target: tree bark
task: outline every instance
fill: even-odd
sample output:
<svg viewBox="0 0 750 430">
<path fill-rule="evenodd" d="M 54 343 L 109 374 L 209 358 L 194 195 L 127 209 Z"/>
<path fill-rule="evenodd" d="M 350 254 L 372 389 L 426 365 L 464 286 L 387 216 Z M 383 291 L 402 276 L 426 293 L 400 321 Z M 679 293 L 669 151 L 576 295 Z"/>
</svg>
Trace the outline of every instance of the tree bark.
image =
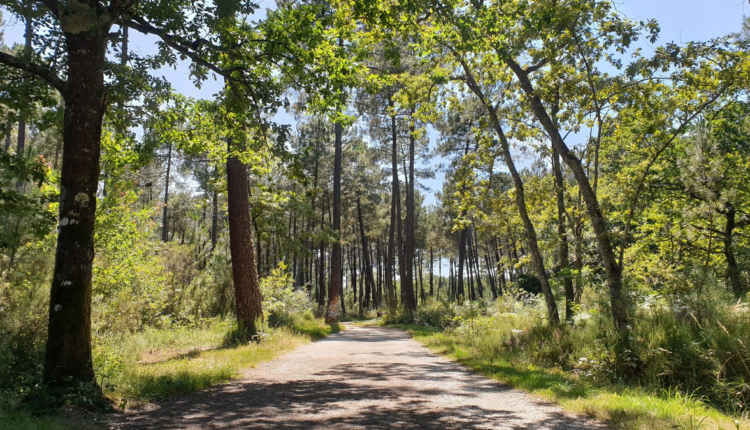
<svg viewBox="0 0 750 430">
<path fill-rule="evenodd" d="M 575 296 L 572 277 L 570 271 L 569 250 L 566 227 L 565 191 L 565 186 L 560 163 L 559 155 L 553 147 L 552 161 L 556 187 L 556 194 L 558 226 L 558 252 L 565 296 L 565 319 L 569 322 L 573 321 L 574 314 Z"/>
<path fill-rule="evenodd" d="M 65 102 L 62 167 L 60 187 L 59 223 L 53 280 L 50 293 L 48 330 L 43 375 L 43 384 L 55 388 L 76 388 L 81 383 L 96 383 L 91 357 L 91 302 L 96 196 L 100 171 L 100 145 L 103 117 L 106 106 L 106 93 L 104 78 L 107 26 L 103 25 L 101 30 L 75 34 L 65 33 L 68 52 L 68 65 L 66 89 L 63 95 Z"/>
<path fill-rule="evenodd" d="M 429 295 L 431 298 L 434 297 L 433 282 L 433 269 L 434 259 L 433 248 L 434 247 L 430 246 L 429 251 L 430 256 L 429 275 Z"/>
<path fill-rule="evenodd" d="M 341 289 L 341 196 L 341 174 L 342 152 L 342 135 L 343 127 L 338 121 L 334 126 L 335 138 L 333 182 L 333 200 L 332 227 L 335 237 L 332 245 L 331 258 L 331 274 L 329 287 L 328 302 L 325 319 L 326 323 L 333 323 L 338 321 L 339 294 Z"/>
<path fill-rule="evenodd" d="M 472 246 L 473 250 L 472 253 L 472 257 L 475 263 L 476 276 L 477 284 L 477 289 L 478 295 L 480 299 L 484 299 L 483 286 L 481 279 L 481 263 L 480 256 L 478 250 L 478 242 L 476 233 L 476 229 L 472 226 L 470 234 L 473 234 Z"/>
<path fill-rule="evenodd" d="M 458 257 L 456 279 L 456 299 L 461 303 L 465 299 L 464 276 L 464 270 L 466 255 L 466 229 L 463 229 L 458 232 Z"/>
<path fill-rule="evenodd" d="M 741 278 L 741 274 L 734 254 L 732 242 L 733 242 L 733 233 L 735 228 L 736 210 L 732 204 L 726 203 L 725 209 L 722 212 L 726 219 L 726 221 L 723 238 L 723 244 L 724 252 L 727 263 L 727 273 L 726 271 L 727 280 L 731 287 L 733 292 L 737 298 L 742 298 L 747 291 L 747 287 L 743 285 Z"/>
<path fill-rule="evenodd" d="M 253 246 L 252 229 L 252 223 L 249 210 L 249 187 L 247 166 L 235 155 L 230 151 L 226 164 L 227 176 L 227 189 L 230 247 L 235 295 L 237 318 L 239 329 L 248 335 L 257 333 L 256 320 L 263 317 L 261 296 Z M 231 151 L 233 143 L 229 138 L 228 143 Z M 239 150 L 244 149 L 240 145 Z"/>
<path fill-rule="evenodd" d="M 325 270 L 325 242 L 321 239 L 319 246 L 319 264 L 317 292 L 318 304 L 321 307 L 325 305 L 326 291 L 325 287 L 326 283 Z M 325 205 L 327 198 L 321 198 L 321 213 L 320 226 L 321 234 L 325 229 Z"/>
<path fill-rule="evenodd" d="M 409 143 L 409 161 L 408 178 L 406 194 L 406 210 L 405 227 L 404 250 L 404 273 L 401 282 L 404 309 L 411 310 L 416 309 L 416 301 L 414 283 L 415 234 L 415 212 L 414 189 L 415 134 L 415 127 L 413 120 L 410 126 Z"/>
</svg>

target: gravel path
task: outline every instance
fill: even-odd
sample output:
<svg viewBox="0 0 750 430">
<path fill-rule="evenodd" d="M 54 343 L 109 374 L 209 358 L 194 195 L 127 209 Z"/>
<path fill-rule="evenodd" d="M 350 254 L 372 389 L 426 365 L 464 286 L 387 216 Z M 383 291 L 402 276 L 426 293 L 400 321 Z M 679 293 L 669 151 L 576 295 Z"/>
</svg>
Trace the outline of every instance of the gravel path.
<svg viewBox="0 0 750 430">
<path fill-rule="evenodd" d="M 462 366 L 434 354 L 400 330 L 372 327 L 348 326 L 346 330 L 322 340 L 301 347 L 290 353 L 246 371 L 245 378 L 178 399 L 162 403 L 150 409 L 121 414 L 110 426 L 116 429 L 210 429 L 217 428 L 348 429 L 393 428 L 416 429 L 588 429 L 605 427 L 592 421 L 566 413 L 560 407 L 472 373 Z"/>
</svg>

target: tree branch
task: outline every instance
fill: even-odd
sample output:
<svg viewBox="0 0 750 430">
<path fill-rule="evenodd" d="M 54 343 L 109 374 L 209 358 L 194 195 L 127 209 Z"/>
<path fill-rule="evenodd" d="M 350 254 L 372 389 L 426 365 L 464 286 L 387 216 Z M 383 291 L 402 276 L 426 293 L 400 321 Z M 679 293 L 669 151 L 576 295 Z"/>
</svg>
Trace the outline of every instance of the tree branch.
<svg viewBox="0 0 750 430">
<path fill-rule="evenodd" d="M 44 4 L 55 17 L 59 17 L 59 4 L 57 0 L 40 0 L 40 2 Z"/>
<path fill-rule="evenodd" d="M 162 39 L 168 46 L 189 58 L 194 62 L 213 71 L 219 75 L 228 79 L 231 79 L 230 73 L 214 64 L 209 62 L 204 59 L 194 51 L 181 43 L 179 37 L 171 35 L 149 24 L 145 21 L 136 17 L 129 17 L 132 19 L 126 20 L 118 20 L 117 23 L 126 25 L 131 28 L 144 34 L 150 34 L 155 35 Z"/>
<path fill-rule="evenodd" d="M 28 72 L 44 80 L 59 91 L 65 98 L 66 90 L 66 83 L 61 79 L 50 69 L 35 63 L 30 62 L 10 54 L 0 51 L 0 63 L 10 67 Z"/>
</svg>

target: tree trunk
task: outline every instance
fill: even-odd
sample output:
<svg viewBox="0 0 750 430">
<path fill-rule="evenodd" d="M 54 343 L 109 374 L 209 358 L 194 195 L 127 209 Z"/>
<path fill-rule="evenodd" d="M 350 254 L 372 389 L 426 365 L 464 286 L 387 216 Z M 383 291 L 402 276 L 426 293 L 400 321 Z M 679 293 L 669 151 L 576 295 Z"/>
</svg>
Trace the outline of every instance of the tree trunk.
<svg viewBox="0 0 750 430">
<path fill-rule="evenodd" d="M 574 312 L 575 296 L 572 277 L 570 271 L 569 251 L 566 227 L 566 223 L 565 196 L 564 197 L 565 186 L 560 163 L 559 155 L 553 147 L 552 161 L 556 187 L 556 192 L 558 227 L 558 253 L 565 296 L 565 306 L 566 312 L 565 317 L 566 321 L 573 322 Z"/>
<path fill-rule="evenodd" d="M 496 276 L 492 272 L 492 270 L 489 255 L 485 252 L 484 258 L 488 273 L 488 279 L 490 283 L 490 287 L 493 300 L 497 300 L 498 296 L 496 282 Z"/>
<path fill-rule="evenodd" d="M 433 248 L 434 247 L 430 246 L 430 251 L 429 280 L 429 295 L 431 298 L 434 297 L 433 282 L 433 272 L 434 266 L 433 268 L 434 261 Z"/>
<path fill-rule="evenodd" d="M 17 141 L 17 148 L 16 155 L 22 158 L 25 154 L 26 128 L 26 121 L 28 113 L 27 110 L 29 100 L 25 100 L 25 105 L 20 108 L 18 124 Z M 32 20 L 30 17 L 26 17 L 25 22 L 25 34 L 24 57 L 27 61 L 31 61 L 32 53 L 32 39 L 33 33 Z M 23 182 L 19 182 L 19 188 L 23 186 Z"/>
<path fill-rule="evenodd" d="M 333 323 L 338 321 L 339 294 L 341 289 L 341 210 L 341 174 L 342 152 L 342 137 L 343 127 L 338 121 L 335 125 L 335 146 L 334 157 L 332 227 L 335 237 L 332 245 L 331 260 L 331 277 L 330 281 L 328 302 L 325 319 L 326 323 Z"/>
<path fill-rule="evenodd" d="M 12 126 L 12 122 L 10 118 L 8 118 L 6 122 L 6 126 L 5 145 L 4 149 L 7 154 L 10 150 L 11 142 Z M 53 167 L 57 168 L 57 155 L 56 153 L 55 166 Z"/>
<path fill-rule="evenodd" d="M 325 272 L 325 242 L 321 239 L 319 246 L 319 264 L 317 293 L 318 299 L 318 305 L 321 307 L 325 305 L 326 290 L 325 287 L 326 283 Z M 320 226 L 321 234 L 325 229 L 325 205 L 327 198 L 321 198 L 321 213 Z"/>
<path fill-rule="evenodd" d="M 583 237 L 582 226 L 577 225 L 572 227 L 574 235 L 574 245 L 575 257 L 574 266 L 576 270 L 575 283 L 576 283 L 575 287 L 574 302 L 580 305 L 583 291 L 583 276 L 582 272 L 583 268 L 583 254 L 582 249 Z"/>
<path fill-rule="evenodd" d="M 253 246 L 252 229 L 252 223 L 249 210 L 249 187 L 247 166 L 231 151 L 226 162 L 227 178 L 227 189 L 230 247 L 235 294 L 237 318 L 239 330 L 248 335 L 256 334 L 256 320 L 263 317 L 261 296 Z M 238 152 L 244 150 L 243 145 L 233 145 L 232 141 L 228 138 L 228 144 L 230 151 L 236 150 L 231 146 L 238 146 Z"/>
<path fill-rule="evenodd" d="M 420 296 L 420 300 L 423 305 L 425 301 L 425 294 L 423 280 L 423 251 L 420 251 L 418 259 L 418 269 Z"/>
<path fill-rule="evenodd" d="M 733 250 L 732 241 L 733 243 L 733 232 L 735 227 L 736 209 L 732 204 L 726 203 L 725 209 L 722 213 L 726 216 L 726 223 L 723 238 L 724 252 L 727 263 L 727 280 L 731 287 L 733 292 L 737 298 L 742 298 L 748 289 L 742 284 L 741 275 Z"/>
<path fill-rule="evenodd" d="M 496 109 L 486 97 L 474 78 L 473 73 L 463 59 L 459 58 L 467 78 L 467 83 L 469 87 L 477 96 L 488 111 L 490 121 L 498 136 L 502 150 L 503 158 L 513 180 L 516 193 L 516 205 L 523 225 L 532 260 L 539 279 L 546 304 L 549 321 L 551 325 L 559 325 L 559 316 L 555 300 L 549 284 L 548 278 L 541 252 L 538 247 L 537 235 L 528 213 L 526 205 L 523 181 L 515 166 L 510 149 L 510 145 L 505 135 L 499 120 Z"/>
<path fill-rule="evenodd" d="M 415 236 L 415 212 L 414 189 L 415 138 L 414 134 L 415 130 L 415 126 L 413 122 L 410 126 L 409 143 L 409 161 L 408 178 L 406 194 L 406 209 L 405 228 L 404 251 L 404 278 L 401 280 L 402 292 L 404 299 L 403 305 L 405 309 L 410 310 L 416 309 L 416 301 L 414 283 Z M 414 111 L 412 108 L 412 115 Z"/>
<path fill-rule="evenodd" d="M 481 262 L 478 250 L 478 242 L 476 233 L 476 229 L 472 226 L 469 234 L 473 234 L 472 247 L 472 257 L 475 263 L 477 285 L 477 289 L 478 295 L 480 299 L 484 299 L 483 288 L 481 277 Z"/>
<path fill-rule="evenodd" d="M 439 247 L 438 252 L 438 268 L 439 272 L 437 289 L 436 294 L 437 299 L 439 300 L 440 298 L 440 292 L 442 284 L 442 251 Z"/>
<path fill-rule="evenodd" d="M 50 294 L 48 330 L 43 375 L 43 384 L 55 388 L 76 388 L 81 383 L 96 383 L 91 357 L 91 310 L 92 268 L 94 256 L 94 236 L 97 189 L 100 171 L 100 146 L 103 117 L 106 105 L 106 92 L 104 82 L 104 71 L 107 30 L 97 34 L 93 31 L 76 34 L 65 34 L 68 51 L 63 140 L 63 154 L 60 190 L 59 223 L 54 273 Z"/>
<path fill-rule="evenodd" d="M 391 136 L 392 140 L 391 155 L 392 181 L 391 212 L 389 229 L 388 246 L 385 267 L 385 284 L 388 291 L 389 299 L 389 307 L 391 311 L 395 310 L 397 305 L 396 300 L 394 276 L 394 271 L 396 252 L 395 235 L 396 237 L 396 229 L 400 227 L 400 222 L 398 219 L 397 207 L 400 201 L 399 178 L 398 180 L 397 137 L 396 118 L 394 113 L 391 117 Z M 389 107 L 393 109 L 394 102 L 389 99 Z"/>
<path fill-rule="evenodd" d="M 611 232 L 602 214 L 597 198 L 579 159 L 568 148 L 558 129 L 548 114 L 541 100 L 534 90 L 533 85 L 526 72 L 512 59 L 506 58 L 505 61 L 517 77 L 522 89 L 527 96 L 535 116 L 550 137 L 553 145 L 572 172 L 578 184 L 582 196 L 586 204 L 592 226 L 596 237 L 600 255 L 606 274 L 610 300 L 611 312 L 616 328 L 621 331 L 628 330 L 629 325 L 626 302 L 622 290 L 622 269 L 617 262 L 611 242 Z"/>
<path fill-rule="evenodd" d="M 211 237 L 211 252 L 212 254 L 217 244 L 218 238 L 218 196 L 217 191 L 216 189 L 213 190 L 212 207 L 212 214 Z"/>
<path fill-rule="evenodd" d="M 165 178 L 165 186 L 164 205 L 163 209 L 162 230 L 162 242 L 168 241 L 168 208 L 169 188 L 171 165 L 172 143 L 168 143 L 167 162 L 167 166 Z"/>
<path fill-rule="evenodd" d="M 360 196 L 357 196 L 357 205 L 359 228 L 361 239 L 365 271 L 366 280 L 365 284 L 364 305 L 365 308 L 369 308 L 370 304 L 370 296 L 373 295 L 373 303 L 374 301 L 374 295 L 375 284 L 372 271 L 373 271 L 369 253 L 369 242 L 366 236 L 365 231 L 361 206 Z"/>
<path fill-rule="evenodd" d="M 457 280 L 456 290 L 455 292 L 456 298 L 460 303 L 465 299 L 464 276 L 464 269 L 466 254 L 466 228 L 460 230 L 458 234 L 458 263 L 456 276 Z"/>
</svg>

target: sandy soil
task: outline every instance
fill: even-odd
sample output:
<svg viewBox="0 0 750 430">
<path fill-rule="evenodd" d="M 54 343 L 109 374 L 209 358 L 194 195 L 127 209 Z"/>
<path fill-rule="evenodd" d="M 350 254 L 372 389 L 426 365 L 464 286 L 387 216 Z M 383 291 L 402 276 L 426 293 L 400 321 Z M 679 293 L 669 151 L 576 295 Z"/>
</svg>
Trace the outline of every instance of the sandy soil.
<svg viewBox="0 0 750 430">
<path fill-rule="evenodd" d="M 320 341 L 303 346 L 288 354 L 247 371 L 244 378 L 192 395 L 161 403 L 145 410 L 127 412 L 114 417 L 110 424 L 112 429 L 212 429 L 216 428 L 345 429 L 397 428 L 412 429 L 589 429 L 606 427 L 593 421 L 564 412 L 560 407 L 470 372 L 461 365 L 434 354 L 400 330 L 372 327 L 349 326 L 346 330 Z"/>
</svg>

